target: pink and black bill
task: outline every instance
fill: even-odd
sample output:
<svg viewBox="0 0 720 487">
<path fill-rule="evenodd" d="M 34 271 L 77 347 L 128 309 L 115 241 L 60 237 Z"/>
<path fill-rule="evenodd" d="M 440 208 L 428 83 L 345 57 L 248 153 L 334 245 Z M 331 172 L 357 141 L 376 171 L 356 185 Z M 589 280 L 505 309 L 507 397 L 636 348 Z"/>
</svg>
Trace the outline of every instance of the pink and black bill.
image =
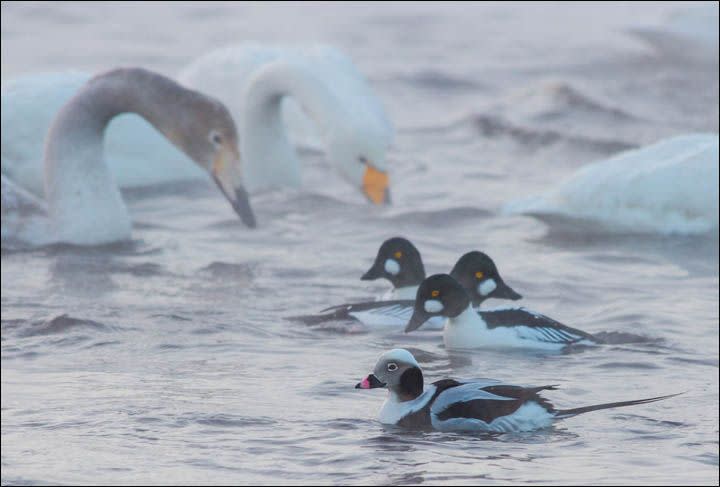
<svg viewBox="0 0 720 487">
<path fill-rule="evenodd" d="M 365 389 L 382 388 L 386 387 L 386 384 L 382 382 L 373 374 L 369 374 L 368 376 L 363 379 L 363 380 L 356 384 L 355 389 Z"/>
</svg>

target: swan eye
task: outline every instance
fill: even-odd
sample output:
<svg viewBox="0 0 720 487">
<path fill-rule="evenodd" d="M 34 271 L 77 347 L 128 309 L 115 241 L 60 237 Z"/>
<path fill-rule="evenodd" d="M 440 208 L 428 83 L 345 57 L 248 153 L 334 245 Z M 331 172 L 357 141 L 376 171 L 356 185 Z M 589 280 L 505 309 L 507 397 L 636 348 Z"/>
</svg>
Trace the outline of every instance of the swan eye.
<svg viewBox="0 0 720 487">
<path fill-rule="evenodd" d="M 363 156 L 359 156 L 361 157 L 358 157 L 358 161 L 362 164 L 367 164 L 368 162 L 367 158 Z"/>
<path fill-rule="evenodd" d="M 484 273 L 481 271 L 479 271 L 475 273 L 475 277 L 480 280 L 481 279 L 484 277 Z"/>
<path fill-rule="evenodd" d="M 211 132 L 210 135 L 210 139 L 214 145 L 221 145 L 223 141 L 222 137 L 219 133 L 215 132 Z"/>
<path fill-rule="evenodd" d="M 388 363 L 387 365 L 387 369 L 389 372 L 393 372 L 398 369 L 398 367 L 396 363 Z"/>
</svg>

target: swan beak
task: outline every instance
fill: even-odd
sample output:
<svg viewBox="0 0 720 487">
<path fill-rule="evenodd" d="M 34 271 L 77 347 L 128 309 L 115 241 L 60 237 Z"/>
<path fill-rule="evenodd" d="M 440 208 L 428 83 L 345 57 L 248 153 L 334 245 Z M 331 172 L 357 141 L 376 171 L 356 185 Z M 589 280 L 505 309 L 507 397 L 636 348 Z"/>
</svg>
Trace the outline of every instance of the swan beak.
<svg viewBox="0 0 720 487">
<path fill-rule="evenodd" d="M 363 184 L 362 189 L 368 199 L 377 205 L 390 203 L 389 182 L 389 177 L 387 173 L 377 170 L 369 164 L 367 164 L 363 179 Z"/>
<path fill-rule="evenodd" d="M 256 219 L 249 200 L 249 196 L 245 188 L 240 182 L 241 179 L 239 167 L 240 167 L 239 158 L 235 155 L 230 154 L 230 151 L 221 151 L 216 157 L 213 163 L 211 172 L 213 179 L 242 221 L 248 228 L 254 228 L 257 226 Z"/>
</svg>

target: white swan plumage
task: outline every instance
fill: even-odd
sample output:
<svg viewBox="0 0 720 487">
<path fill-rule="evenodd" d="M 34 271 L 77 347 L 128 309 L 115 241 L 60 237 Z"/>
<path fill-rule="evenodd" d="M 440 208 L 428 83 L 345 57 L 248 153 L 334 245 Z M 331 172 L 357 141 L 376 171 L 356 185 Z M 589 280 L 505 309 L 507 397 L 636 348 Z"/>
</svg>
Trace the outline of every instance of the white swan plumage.
<svg viewBox="0 0 720 487">
<path fill-rule="evenodd" d="M 598 229 L 610 231 L 674 234 L 703 234 L 718 231 L 718 135 L 698 133 L 671 137 L 641 148 L 625 151 L 607 159 L 586 165 L 557 186 L 542 194 L 508 204 L 505 209 L 508 213 L 523 213 L 543 215 L 557 215 L 586 220 L 599 223 Z"/>
<path fill-rule="evenodd" d="M 287 133 L 295 133 L 305 145 L 316 145 L 319 137 L 325 145 L 327 159 L 335 165 L 348 182 L 364 191 L 368 198 L 377 203 L 385 200 L 367 189 L 367 167 L 387 174 L 386 153 L 393 139 L 393 127 L 379 99 L 349 58 L 336 48 L 320 45 L 299 47 L 265 46 L 254 43 L 245 43 L 212 51 L 187 66 L 179 75 L 181 82 L 218 98 L 226 104 L 238 122 L 245 168 L 245 182 L 250 192 L 264 187 L 283 186 L 299 187 L 300 183 L 300 165 Z"/>
<path fill-rule="evenodd" d="M 393 129 L 380 101 L 348 57 L 338 50 L 329 46 L 293 47 L 269 47 L 249 43 L 213 51 L 182 69 L 179 78 L 184 84 L 220 99 L 227 105 L 238 125 L 241 141 L 251 153 L 242 152 L 248 190 L 281 186 L 298 187 L 302 181 L 300 163 L 287 135 L 304 145 L 317 146 L 319 137 L 325 145 L 327 159 L 336 165 L 341 175 L 376 203 L 384 201 L 388 182 L 386 153 L 393 139 Z M 44 137 L 57 110 L 81 88 L 91 75 L 73 72 L 27 76 L 2 85 L 2 172 L 16 183 L 36 195 L 42 195 L 43 175 L 41 155 Z M 143 186 L 204 177 L 205 173 L 188 163 L 187 157 L 160 136 L 141 118 L 131 114 L 117 118 L 108 129 L 106 140 L 107 162 L 120 188 Z M 263 94 L 262 106 L 255 105 L 255 115 L 260 114 L 260 121 L 248 118 L 246 109 L 253 104 L 246 101 Z M 243 134 L 259 134 L 260 140 L 253 141 Z M 256 150 L 261 144 L 266 150 Z"/>
<path fill-rule="evenodd" d="M 44 152 L 44 200 L 40 199 L 20 187 L 6 175 L 2 173 L 2 243 L 14 246 L 18 243 L 33 246 L 62 242 L 80 245 L 97 245 L 126 240 L 130 237 L 131 221 L 121 195 L 104 159 L 104 132 L 109 123 L 120 114 L 135 113 L 141 116 L 199 166 L 211 175 L 234 208 L 248 226 L 255 226 L 255 221 L 242 181 L 236 128 L 230 113 L 219 101 L 183 87 L 166 77 L 140 68 L 121 68 L 104 73 L 89 80 L 58 112 L 48 132 Z"/>
</svg>

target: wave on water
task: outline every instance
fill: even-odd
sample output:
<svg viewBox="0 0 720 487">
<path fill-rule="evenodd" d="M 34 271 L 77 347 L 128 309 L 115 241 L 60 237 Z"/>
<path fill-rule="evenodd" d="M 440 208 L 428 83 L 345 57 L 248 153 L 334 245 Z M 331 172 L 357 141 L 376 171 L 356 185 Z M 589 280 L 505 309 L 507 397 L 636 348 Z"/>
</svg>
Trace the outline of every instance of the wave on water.
<svg viewBox="0 0 720 487">
<path fill-rule="evenodd" d="M 520 144 L 533 147 L 541 147 L 560 142 L 564 142 L 597 152 L 608 153 L 624 150 L 634 147 L 634 145 L 620 140 L 606 139 L 572 134 L 562 131 L 550 129 L 538 129 L 514 124 L 496 116 L 486 115 L 479 115 L 474 117 L 472 121 L 483 137 L 489 138 L 498 137 L 509 137 Z"/>
<path fill-rule="evenodd" d="M 10 320 L 2 322 L 2 329 L 4 333 L 12 329 L 17 330 L 17 336 L 25 338 L 27 337 L 53 335 L 60 334 L 66 334 L 71 331 L 82 330 L 88 330 L 108 332 L 112 330 L 112 327 L 96 321 L 73 317 L 67 314 L 63 314 L 50 319 L 31 322 L 24 320 Z"/>
<path fill-rule="evenodd" d="M 397 81 L 413 85 L 422 89 L 441 90 L 480 90 L 486 88 L 483 84 L 473 79 L 468 79 L 457 77 L 441 71 L 429 69 L 424 69 L 412 73 L 396 75 L 389 81 Z"/>
<path fill-rule="evenodd" d="M 421 211 L 421 210 L 405 212 L 386 217 L 385 220 L 389 222 L 404 223 L 410 223 L 421 226 L 442 225 L 450 225 L 455 223 L 466 224 L 478 218 L 488 218 L 493 214 L 488 210 L 472 207 L 459 207 Z"/>
</svg>

